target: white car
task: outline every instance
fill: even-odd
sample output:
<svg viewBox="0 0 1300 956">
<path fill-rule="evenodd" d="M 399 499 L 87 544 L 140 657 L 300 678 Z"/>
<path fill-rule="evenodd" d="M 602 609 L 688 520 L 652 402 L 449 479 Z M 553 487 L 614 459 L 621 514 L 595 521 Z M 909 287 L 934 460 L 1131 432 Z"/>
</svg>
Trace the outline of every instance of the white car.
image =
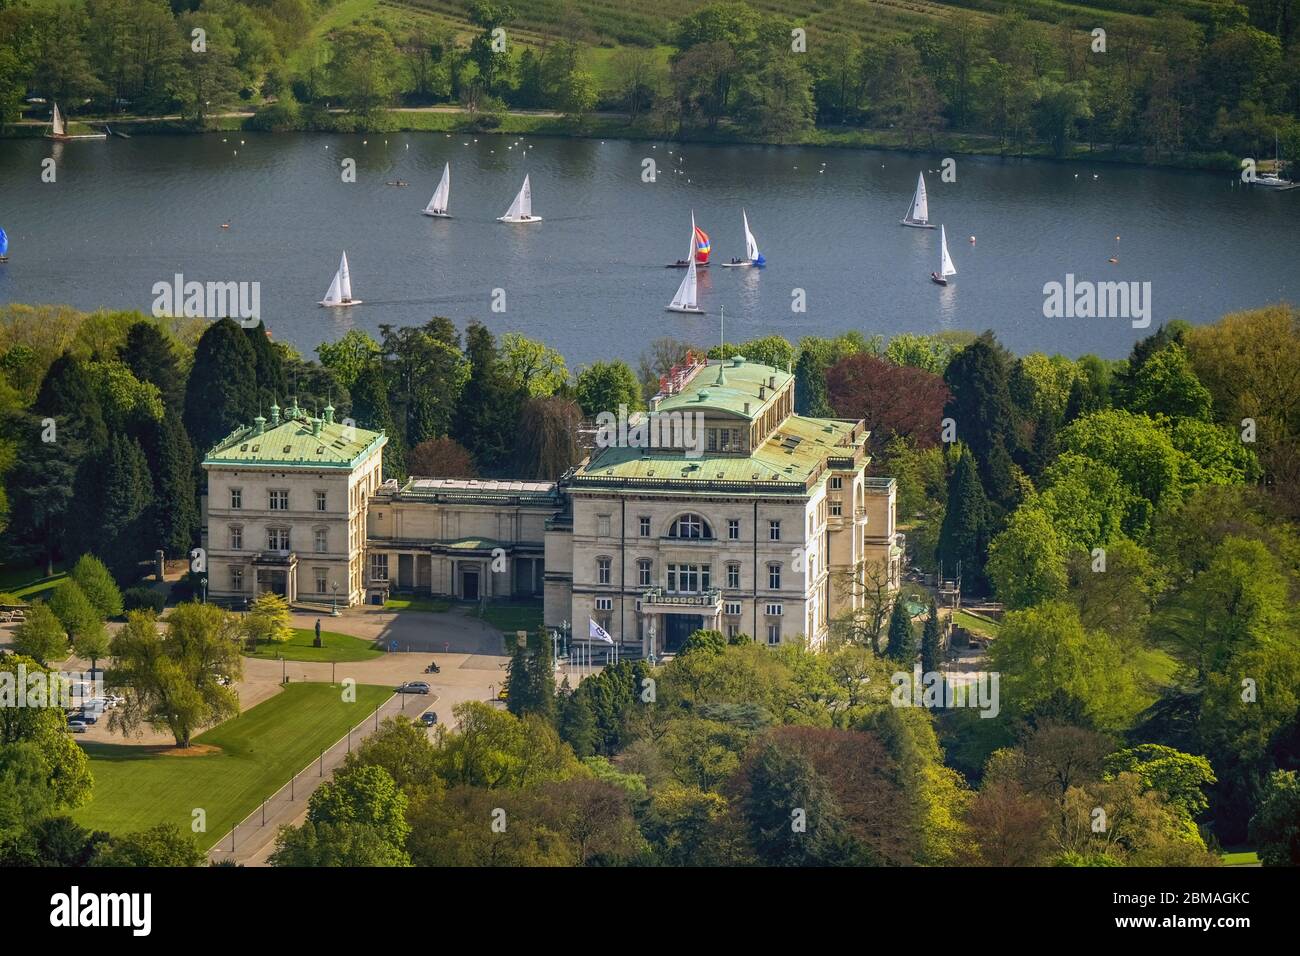
<svg viewBox="0 0 1300 956">
<path fill-rule="evenodd" d="M 405 683 L 398 688 L 398 693 L 413 694 L 422 694 L 427 695 L 431 693 L 431 688 L 428 683 L 421 681 L 414 681 Z"/>
<path fill-rule="evenodd" d="M 87 732 L 89 728 L 89 724 L 85 721 L 80 719 L 71 719 L 67 721 L 67 728 L 70 733 L 78 734 Z"/>
</svg>

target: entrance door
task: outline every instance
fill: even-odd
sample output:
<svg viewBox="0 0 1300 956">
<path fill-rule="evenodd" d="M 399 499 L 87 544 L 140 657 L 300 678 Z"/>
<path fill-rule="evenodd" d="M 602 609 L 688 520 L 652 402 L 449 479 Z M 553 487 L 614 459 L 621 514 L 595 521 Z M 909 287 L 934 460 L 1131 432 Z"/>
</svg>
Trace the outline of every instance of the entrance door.
<svg viewBox="0 0 1300 956">
<path fill-rule="evenodd" d="M 479 572 L 477 568 L 467 568 L 463 570 L 462 579 L 462 596 L 464 600 L 471 601 L 477 601 L 479 598 Z"/>
<path fill-rule="evenodd" d="M 694 615 L 668 614 L 665 618 L 666 624 L 663 651 L 671 653 L 677 652 L 692 633 L 703 628 L 703 615 Z"/>
<path fill-rule="evenodd" d="M 283 571 L 276 571 L 260 570 L 258 576 L 259 592 L 271 592 L 287 598 L 287 573 Z"/>
</svg>

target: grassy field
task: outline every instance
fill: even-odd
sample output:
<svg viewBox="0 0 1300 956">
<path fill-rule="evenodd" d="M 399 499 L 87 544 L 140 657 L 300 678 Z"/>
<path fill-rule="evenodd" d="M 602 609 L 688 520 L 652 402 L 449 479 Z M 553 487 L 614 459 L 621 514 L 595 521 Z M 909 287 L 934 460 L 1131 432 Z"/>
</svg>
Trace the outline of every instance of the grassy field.
<svg viewBox="0 0 1300 956">
<path fill-rule="evenodd" d="M 1225 866 L 1250 866 L 1259 864 L 1258 856 L 1256 851 L 1244 850 L 1236 850 L 1238 851 L 1222 852 L 1221 859 Z"/>
<path fill-rule="evenodd" d="M 73 815 L 84 826 L 120 833 L 170 822 L 191 833 L 192 810 L 205 809 L 207 827 L 199 842 L 205 849 L 328 747 L 348 733 L 392 693 L 391 688 L 359 685 L 355 703 L 343 703 L 338 686 L 303 683 L 289 685 L 274 697 L 196 738 L 195 743 L 220 748 L 220 752 L 199 756 L 167 756 L 152 748 L 114 744 L 85 743 L 95 784 L 91 802 Z"/>
<path fill-rule="evenodd" d="M 292 637 L 289 642 L 270 644 L 259 644 L 255 652 L 245 652 L 245 656 L 267 659 L 284 659 L 296 661 L 327 661 L 347 662 L 368 660 L 382 656 L 383 652 L 375 648 L 374 642 L 340 633 L 322 630 L 321 635 L 323 647 L 314 647 L 315 629 L 294 628 Z"/>
<path fill-rule="evenodd" d="M 954 623 L 975 633 L 988 637 L 996 637 L 1000 629 L 1000 624 L 986 617 L 978 616 L 964 610 L 957 610 L 954 615 Z"/>
<path fill-rule="evenodd" d="M 384 603 L 385 610 L 420 611 L 434 613 L 443 613 L 449 610 L 451 605 L 449 601 L 420 596 L 403 596 L 391 598 Z"/>
<path fill-rule="evenodd" d="M 484 621 L 506 634 L 511 635 L 518 630 L 534 631 L 543 625 L 543 606 L 540 601 L 512 602 L 506 603 L 488 603 L 478 615 Z"/>
</svg>

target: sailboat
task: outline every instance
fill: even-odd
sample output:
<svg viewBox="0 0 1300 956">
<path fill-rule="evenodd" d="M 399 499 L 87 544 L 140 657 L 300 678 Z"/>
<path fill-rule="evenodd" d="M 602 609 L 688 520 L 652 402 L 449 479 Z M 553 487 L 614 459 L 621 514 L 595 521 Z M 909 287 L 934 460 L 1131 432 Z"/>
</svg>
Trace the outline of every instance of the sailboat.
<svg viewBox="0 0 1300 956">
<path fill-rule="evenodd" d="M 360 299 L 353 299 L 348 263 L 345 252 L 343 252 L 339 267 L 323 300 L 318 303 L 323 307 L 344 307 L 362 304 Z"/>
<path fill-rule="evenodd" d="M 532 215 L 531 192 L 529 176 L 526 175 L 520 191 L 503 217 L 498 217 L 498 221 L 509 223 L 530 223 L 542 221 L 542 217 Z"/>
<path fill-rule="evenodd" d="M 433 217 L 450 218 L 448 211 L 449 189 L 449 163 L 447 163 L 439 183 L 428 205 L 423 211 L 424 215 Z"/>
<path fill-rule="evenodd" d="M 941 261 L 939 273 L 931 272 L 931 280 L 937 284 L 944 286 L 948 284 L 947 280 L 949 276 L 955 275 L 957 271 L 951 259 L 946 242 L 946 231 L 941 224 Z"/>
<path fill-rule="evenodd" d="M 761 267 L 765 265 L 765 259 L 759 251 L 756 240 L 750 228 L 745 211 L 742 208 L 742 217 L 744 228 L 746 252 L 745 260 L 734 259 L 730 262 L 721 264 L 725 267 L 737 267 L 754 266 Z"/>
<path fill-rule="evenodd" d="M 673 299 L 665 310 L 673 312 L 701 314 L 705 311 L 698 306 L 697 293 L 697 272 L 696 261 L 698 232 L 692 211 L 692 230 L 685 275 Z"/>
<path fill-rule="evenodd" d="M 89 133 L 72 135 L 67 132 L 67 125 L 64 117 L 55 102 L 52 107 L 51 124 L 51 132 L 47 134 L 48 137 L 58 141 L 89 140 L 107 139 L 107 133 Z"/>
<path fill-rule="evenodd" d="M 1276 190 L 1288 190 L 1296 188 L 1298 184 L 1282 176 L 1282 166 L 1278 144 L 1278 139 L 1275 132 L 1275 155 L 1274 172 L 1256 177 L 1253 183 L 1263 187 Z"/>
<path fill-rule="evenodd" d="M 915 193 L 907 215 L 899 222 L 903 225 L 919 228 L 935 228 L 928 223 L 928 201 L 923 172 L 918 174 L 918 180 Z"/>
<path fill-rule="evenodd" d="M 8 262 L 8 238 L 4 229 L 0 227 L 0 262 Z"/>
<path fill-rule="evenodd" d="M 687 268 L 688 264 L 692 264 L 699 268 L 707 268 L 709 264 L 709 258 L 711 251 L 711 240 L 701 227 L 693 226 L 693 245 L 687 259 L 681 259 L 669 264 L 666 268 Z"/>
</svg>

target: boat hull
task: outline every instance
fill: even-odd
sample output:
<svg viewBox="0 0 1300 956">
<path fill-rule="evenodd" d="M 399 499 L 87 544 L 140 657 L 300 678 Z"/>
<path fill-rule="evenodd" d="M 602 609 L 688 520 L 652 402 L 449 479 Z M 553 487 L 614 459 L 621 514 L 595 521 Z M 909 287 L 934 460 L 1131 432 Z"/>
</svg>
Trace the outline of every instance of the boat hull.
<svg viewBox="0 0 1300 956">
<path fill-rule="evenodd" d="M 503 217 L 496 218 L 498 222 L 514 224 L 528 224 L 542 222 L 542 217 L 535 216 L 526 218 L 520 217 Z"/>
<path fill-rule="evenodd" d="M 423 210 L 422 213 L 426 216 L 436 218 L 452 218 L 447 212 L 438 212 Z"/>
<path fill-rule="evenodd" d="M 666 268 L 673 269 L 684 269 L 688 268 L 688 264 L 684 263 L 680 264 L 675 263 L 666 265 Z M 708 268 L 711 264 L 707 262 L 702 263 L 696 262 L 696 268 L 699 269 Z"/>
<path fill-rule="evenodd" d="M 936 226 L 926 223 L 904 219 L 900 220 L 901 225 L 914 228 L 929 229 L 934 229 Z"/>
<path fill-rule="evenodd" d="M 318 305 L 325 308 L 344 308 L 362 304 L 362 300 L 353 299 L 345 302 L 330 303 L 323 301 L 319 302 Z"/>
<path fill-rule="evenodd" d="M 704 314 L 704 310 L 700 308 L 680 307 L 667 306 L 664 311 L 679 313 L 694 314 Z"/>
<path fill-rule="evenodd" d="M 932 282 L 938 285 L 947 287 L 945 286 L 949 285 L 947 280 L 936 276 L 931 276 L 930 278 Z"/>
</svg>

